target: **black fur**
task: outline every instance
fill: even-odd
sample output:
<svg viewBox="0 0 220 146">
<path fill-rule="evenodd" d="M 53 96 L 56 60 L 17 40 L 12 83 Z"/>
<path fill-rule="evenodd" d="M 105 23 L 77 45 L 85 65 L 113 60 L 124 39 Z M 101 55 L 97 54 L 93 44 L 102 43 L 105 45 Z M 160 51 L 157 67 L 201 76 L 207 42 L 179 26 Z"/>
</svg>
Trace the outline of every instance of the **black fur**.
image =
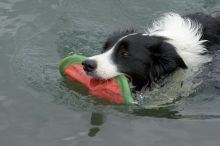
<svg viewBox="0 0 220 146">
<path fill-rule="evenodd" d="M 114 52 L 112 57 L 114 62 L 117 66 L 120 72 L 124 73 L 131 77 L 133 83 L 138 91 L 144 86 L 150 87 L 153 82 L 160 80 L 162 76 L 166 76 L 174 71 L 178 68 L 186 69 L 187 67 L 180 56 L 178 55 L 173 46 L 165 42 L 165 38 L 160 37 L 156 37 L 144 36 L 140 33 L 124 39 L 115 47 Z M 120 36 L 122 36 L 120 31 L 116 36 L 112 35 L 104 45 L 104 51 L 105 51 L 112 47 L 116 42 Z M 124 57 L 121 53 L 125 51 L 128 55 Z M 124 36 L 127 33 L 122 32 Z M 124 32 L 130 32 L 129 30 Z"/>
<path fill-rule="evenodd" d="M 174 46 L 166 42 L 166 38 L 159 37 L 153 36 L 144 36 L 140 33 L 131 36 L 124 39 L 118 43 L 114 50 L 113 56 L 113 61 L 117 66 L 120 72 L 127 74 L 128 76 L 132 78 L 132 83 L 136 86 L 136 90 L 140 90 L 144 87 L 151 87 L 152 83 L 156 82 L 162 78 L 167 76 L 175 71 L 180 68 L 187 69 L 187 65 L 184 63 L 183 59 L 179 56 L 175 50 Z M 210 52 L 214 52 L 219 47 L 220 39 L 220 19 L 218 20 L 211 16 L 200 13 L 193 14 L 184 16 L 198 22 L 202 25 L 202 30 L 203 34 L 202 39 L 209 40 L 204 44 Z M 128 30 L 116 32 L 111 35 L 107 40 L 103 47 L 103 52 L 104 52 L 111 48 L 120 38 L 124 36 L 135 32 L 133 29 L 132 30 Z"/>
<path fill-rule="evenodd" d="M 203 44 L 206 46 L 206 47 L 210 52 L 211 53 L 215 52 L 217 48 L 215 46 L 220 44 L 220 16 L 213 17 L 209 15 L 201 13 L 194 13 L 196 14 L 191 14 L 184 16 L 190 18 L 192 20 L 199 22 L 202 26 L 202 30 L 203 34 L 201 39 L 204 40 L 209 40 Z"/>
</svg>

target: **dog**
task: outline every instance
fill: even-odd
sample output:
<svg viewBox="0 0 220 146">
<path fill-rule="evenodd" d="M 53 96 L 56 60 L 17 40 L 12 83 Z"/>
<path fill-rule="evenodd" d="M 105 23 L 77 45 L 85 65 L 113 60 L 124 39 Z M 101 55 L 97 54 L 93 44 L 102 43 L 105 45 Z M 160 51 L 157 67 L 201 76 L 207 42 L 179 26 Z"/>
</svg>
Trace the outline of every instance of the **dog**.
<svg viewBox="0 0 220 146">
<path fill-rule="evenodd" d="M 188 73 L 195 74 L 202 66 L 204 64 L 210 62 L 215 51 L 219 49 L 220 45 L 220 12 L 215 12 L 209 15 L 202 13 L 196 13 L 182 16 L 176 13 L 171 13 L 163 14 L 160 18 L 153 22 L 152 26 L 142 33 L 137 32 L 133 29 L 115 32 L 111 35 L 109 37 L 103 46 L 103 50 L 101 54 L 90 57 L 82 63 L 84 69 L 87 74 L 95 78 L 107 80 L 115 77 L 121 74 L 125 74 L 130 80 L 135 90 L 140 91 L 143 87 L 148 88 L 152 88 L 154 84 L 160 82 L 168 77 L 177 76 L 180 80 L 184 80 Z M 180 74 L 177 72 L 187 70 L 189 73 L 184 72 Z"/>
</svg>

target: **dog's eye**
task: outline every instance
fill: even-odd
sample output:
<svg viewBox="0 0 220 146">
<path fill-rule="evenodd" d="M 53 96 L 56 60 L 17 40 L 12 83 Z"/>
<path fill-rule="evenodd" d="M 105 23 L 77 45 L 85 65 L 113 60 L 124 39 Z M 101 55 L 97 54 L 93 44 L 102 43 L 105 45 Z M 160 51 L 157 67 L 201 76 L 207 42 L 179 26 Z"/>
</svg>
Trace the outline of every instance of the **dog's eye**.
<svg viewBox="0 0 220 146">
<path fill-rule="evenodd" d="M 123 49 L 120 51 L 120 55 L 124 57 L 128 57 L 129 55 L 128 51 L 124 49 Z"/>
<path fill-rule="evenodd" d="M 119 52 L 120 56 L 124 57 L 128 57 L 129 55 L 128 48 L 127 50 L 127 45 L 123 44 L 121 44 L 120 47 L 120 51 Z"/>
</svg>

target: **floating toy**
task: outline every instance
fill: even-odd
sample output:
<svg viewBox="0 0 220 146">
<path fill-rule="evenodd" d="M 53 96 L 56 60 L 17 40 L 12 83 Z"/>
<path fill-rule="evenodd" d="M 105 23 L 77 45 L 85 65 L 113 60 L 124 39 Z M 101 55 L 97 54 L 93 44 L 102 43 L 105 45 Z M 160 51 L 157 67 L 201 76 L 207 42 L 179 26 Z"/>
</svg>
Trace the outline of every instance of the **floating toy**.
<svg viewBox="0 0 220 146">
<path fill-rule="evenodd" d="M 86 58 L 86 57 L 79 55 L 73 55 L 67 57 L 63 59 L 60 65 L 60 71 L 61 75 L 69 80 L 74 83 L 79 83 L 79 84 L 84 86 L 88 91 L 89 95 L 117 104 L 125 104 L 129 105 L 134 103 L 134 101 L 132 97 L 129 85 L 128 80 L 124 75 L 120 75 L 112 79 L 106 80 L 102 80 L 93 78 L 85 73 L 85 72 L 82 65 L 81 64 Z M 77 88 L 79 89 L 73 87 L 73 89 L 77 92 L 81 89 Z"/>
</svg>

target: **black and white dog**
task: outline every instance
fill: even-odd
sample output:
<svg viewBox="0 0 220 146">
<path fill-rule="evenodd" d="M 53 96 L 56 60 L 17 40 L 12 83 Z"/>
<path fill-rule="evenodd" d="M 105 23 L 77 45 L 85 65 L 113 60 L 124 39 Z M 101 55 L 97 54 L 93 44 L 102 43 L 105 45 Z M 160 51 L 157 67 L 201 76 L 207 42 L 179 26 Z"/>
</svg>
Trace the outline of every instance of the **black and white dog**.
<svg viewBox="0 0 220 146">
<path fill-rule="evenodd" d="M 193 74 L 205 63 L 210 62 L 212 59 L 211 54 L 220 48 L 220 12 L 216 12 L 211 15 L 207 15 L 202 13 L 198 13 L 182 16 L 175 13 L 168 13 L 164 15 L 152 24 L 152 26 L 143 33 L 139 33 L 133 30 L 129 30 L 113 33 L 107 40 L 103 47 L 103 53 L 95 56 L 90 57 L 82 63 L 86 72 L 93 77 L 103 79 L 109 79 L 121 74 L 124 74 L 131 78 L 132 83 L 135 87 L 135 90 L 140 90 L 144 87 L 151 87 L 153 83 L 156 83 L 160 80 L 168 76 L 171 76 L 175 74 L 180 70 L 188 70 Z M 180 74 L 181 79 L 185 74 Z"/>
</svg>

